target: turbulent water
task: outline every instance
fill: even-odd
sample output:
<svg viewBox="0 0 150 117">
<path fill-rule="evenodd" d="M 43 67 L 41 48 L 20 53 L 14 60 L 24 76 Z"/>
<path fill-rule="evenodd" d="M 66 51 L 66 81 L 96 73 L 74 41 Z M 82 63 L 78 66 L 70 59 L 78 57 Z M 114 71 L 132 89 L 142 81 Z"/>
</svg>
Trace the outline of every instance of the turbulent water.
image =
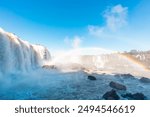
<svg viewBox="0 0 150 117">
<path fill-rule="evenodd" d="M 11 33 L 6 32 L 1 29 L 0 30 L 0 72 L 5 73 L 12 73 L 20 71 L 22 72 L 26 72 L 36 68 L 43 65 L 45 61 L 46 62 L 49 61 L 51 58 L 49 51 L 45 47 L 38 45 L 32 45 L 27 42 L 24 41 L 19 39 L 17 36 Z"/>
<path fill-rule="evenodd" d="M 118 82 L 127 86 L 127 92 L 131 93 L 142 92 L 150 100 L 150 94 L 149 92 L 150 88 L 149 84 L 145 84 L 139 81 L 140 77 L 145 77 L 150 78 L 150 72 L 138 59 L 134 58 L 129 55 L 99 48 L 89 48 L 73 50 L 57 56 L 51 57 L 50 53 L 46 47 L 39 45 L 34 45 L 20 39 L 15 35 L 11 33 L 6 32 L 0 28 L 0 99 L 102 99 L 103 94 L 111 89 L 108 84 L 112 81 Z M 128 73 L 132 74 L 135 77 L 133 78 L 116 77 L 115 74 L 126 74 Z M 91 81 L 86 78 L 90 75 L 96 77 L 97 81 Z M 123 92 L 119 92 L 119 96 Z"/>
</svg>

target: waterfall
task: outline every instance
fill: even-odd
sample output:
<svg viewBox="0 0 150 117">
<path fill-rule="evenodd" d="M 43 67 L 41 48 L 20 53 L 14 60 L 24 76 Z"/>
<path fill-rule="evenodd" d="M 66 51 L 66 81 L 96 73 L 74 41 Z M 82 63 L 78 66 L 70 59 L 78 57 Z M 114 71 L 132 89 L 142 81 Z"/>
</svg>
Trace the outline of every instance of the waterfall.
<svg viewBox="0 0 150 117">
<path fill-rule="evenodd" d="M 47 48 L 40 45 L 34 45 L 30 44 L 27 42 L 20 39 L 15 35 L 11 33 L 6 32 L 2 29 L 0 29 L 0 71 L 3 73 L 7 73 L 20 72 L 27 72 L 31 70 L 35 69 L 45 64 L 50 61 L 51 57 L 50 53 Z"/>
</svg>

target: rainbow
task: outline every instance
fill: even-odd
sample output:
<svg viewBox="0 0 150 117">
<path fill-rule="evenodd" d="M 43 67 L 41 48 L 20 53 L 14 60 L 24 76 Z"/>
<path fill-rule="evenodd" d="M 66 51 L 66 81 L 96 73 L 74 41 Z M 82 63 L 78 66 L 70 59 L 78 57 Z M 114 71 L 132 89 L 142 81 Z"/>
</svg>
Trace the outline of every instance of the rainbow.
<svg viewBox="0 0 150 117">
<path fill-rule="evenodd" d="M 118 55 L 122 55 L 121 56 L 126 58 L 133 63 L 138 65 L 144 69 L 144 70 L 149 71 L 150 71 L 150 67 L 149 69 L 146 65 L 143 64 L 145 63 L 143 63 L 135 57 L 127 53 L 122 53 Z"/>
</svg>

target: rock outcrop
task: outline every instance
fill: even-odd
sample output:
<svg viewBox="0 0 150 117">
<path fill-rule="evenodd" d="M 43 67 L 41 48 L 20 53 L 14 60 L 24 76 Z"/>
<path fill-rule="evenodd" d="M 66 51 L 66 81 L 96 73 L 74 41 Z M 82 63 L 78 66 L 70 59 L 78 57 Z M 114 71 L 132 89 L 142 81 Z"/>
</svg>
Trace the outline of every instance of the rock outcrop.
<svg viewBox="0 0 150 117">
<path fill-rule="evenodd" d="M 146 98 L 146 96 L 142 93 L 137 93 L 133 94 L 129 93 L 127 93 L 124 95 L 121 96 L 130 100 L 145 100 Z"/>
<path fill-rule="evenodd" d="M 96 80 L 96 77 L 94 76 L 89 75 L 88 78 L 90 80 Z"/>
<path fill-rule="evenodd" d="M 109 86 L 115 89 L 120 90 L 126 90 L 127 89 L 126 86 L 116 82 L 111 81 L 109 84 Z"/>
<path fill-rule="evenodd" d="M 114 89 L 112 89 L 112 90 L 105 93 L 102 98 L 104 98 L 106 100 L 119 100 L 120 98 Z"/>
<path fill-rule="evenodd" d="M 142 77 L 139 81 L 143 83 L 150 83 L 150 79 L 145 77 Z"/>
</svg>

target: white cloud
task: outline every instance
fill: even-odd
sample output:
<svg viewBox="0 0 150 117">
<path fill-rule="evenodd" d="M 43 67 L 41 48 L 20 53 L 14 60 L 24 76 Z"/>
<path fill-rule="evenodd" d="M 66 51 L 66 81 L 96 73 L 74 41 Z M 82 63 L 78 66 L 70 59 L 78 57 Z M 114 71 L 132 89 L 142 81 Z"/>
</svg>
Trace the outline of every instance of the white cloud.
<svg viewBox="0 0 150 117">
<path fill-rule="evenodd" d="M 106 9 L 103 16 L 105 19 L 106 23 L 107 24 L 103 26 L 93 25 L 88 26 L 89 33 L 92 35 L 99 37 L 104 37 L 108 35 L 114 33 L 112 32 L 117 32 L 120 28 L 124 27 L 127 23 L 127 17 L 128 9 L 127 7 L 123 7 L 123 6 L 119 4 L 120 5 L 117 5 L 111 8 Z"/>
<path fill-rule="evenodd" d="M 68 45 L 74 48 L 75 49 L 80 47 L 82 41 L 82 37 L 76 36 L 72 37 L 74 38 L 65 37 L 64 42 Z"/>
<path fill-rule="evenodd" d="M 89 28 L 88 29 L 91 35 L 93 35 L 97 36 L 102 35 L 102 34 L 104 31 L 104 27 L 96 26 L 91 25 L 87 27 Z"/>
<path fill-rule="evenodd" d="M 119 29 L 127 24 L 127 18 L 128 8 L 127 7 L 123 7 L 123 6 L 119 4 L 120 5 L 117 5 L 111 8 L 112 9 L 107 9 L 104 14 L 104 18 L 106 18 L 106 21 L 107 27 L 113 31 L 115 31 Z"/>
<path fill-rule="evenodd" d="M 81 38 L 77 36 L 75 36 L 73 40 L 72 46 L 74 47 L 72 48 L 79 48 L 79 47 L 81 43 Z"/>
</svg>

